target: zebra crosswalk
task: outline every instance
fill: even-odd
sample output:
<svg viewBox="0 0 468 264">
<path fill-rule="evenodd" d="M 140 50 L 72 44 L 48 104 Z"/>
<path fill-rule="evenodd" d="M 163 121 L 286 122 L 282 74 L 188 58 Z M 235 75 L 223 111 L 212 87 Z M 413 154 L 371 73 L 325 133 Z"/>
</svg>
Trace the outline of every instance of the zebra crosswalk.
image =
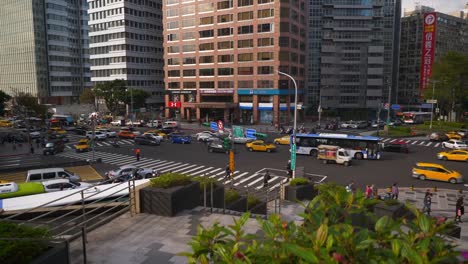
<svg viewBox="0 0 468 264">
<path fill-rule="evenodd" d="M 389 138 L 382 138 L 382 142 L 385 143 L 391 143 L 397 141 L 403 141 L 410 145 L 416 146 L 433 147 L 437 147 L 441 146 L 441 143 L 439 142 L 435 142 L 424 140 L 415 140 L 407 139 Z"/>
<path fill-rule="evenodd" d="M 116 143 L 120 145 L 134 145 L 134 141 L 129 139 L 119 139 L 115 141 L 117 142 Z M 96 147 L 108 147 L 112 146 L 112 145 L 111 141 L 96 141 Z M 68 144 L 66 146 L 67 149 L 74 149 L 74 144 L 72 143 Z M 111 138 L 110 140 L 112 140 Z"/>
<path fill-rule="evenodd" d="M 119 166 L 130 165 L 134 165 L 140 167 L 155 169 L 161 173 L 170 172 L 175 172 L 187 174 L 193 176 L 205 176 L 216 179 L 220 183 L 240 189 L 247 189 L 250 191 L 260 191 L 264 192 L 268 189 L 269 192 L 273 192 L 278 191 L 282 183 L 286 183 L 286 171 L 270 171 L 271 178 L 268 182 L 268 186 L 264 188 L 264 169 L 253 173 L 249 172 L 234 171 L 229 179 L 226 179 L 224 168 L 214 166 L 194 164 L 174 161 L 147 158 L 143 157 L 138 161 L 132 156 L 121 154 L 98 151 L 94 155 L 95 159 L 100 159 L 105 163 Z M 64 152 L 57 155 L 57 156 L 75 159 L 82 159 L 87 160 L 92 159 L 92 153 L 88 152 L 84 153 Z"/>
</svg>

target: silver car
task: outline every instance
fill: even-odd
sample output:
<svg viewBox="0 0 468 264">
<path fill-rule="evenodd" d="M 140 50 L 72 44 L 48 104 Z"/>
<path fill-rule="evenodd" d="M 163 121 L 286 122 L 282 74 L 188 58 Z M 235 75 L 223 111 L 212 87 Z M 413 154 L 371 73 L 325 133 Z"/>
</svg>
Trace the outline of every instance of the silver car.
<svg viewBox="0 0 468 264">
<path fill-rule="evenodd" d="M 156 177 L 157 173 L 156 170 L 149 168 L 140 168 L 136 166 L 132 165 L 126 165 L 114 170 L 105 173 L 106 176 L 110 179 L 118 179 L 124 181 L 129 180 L 134 178 L 137 179 L 144 179 L 149 178 Z"/>
</svg>

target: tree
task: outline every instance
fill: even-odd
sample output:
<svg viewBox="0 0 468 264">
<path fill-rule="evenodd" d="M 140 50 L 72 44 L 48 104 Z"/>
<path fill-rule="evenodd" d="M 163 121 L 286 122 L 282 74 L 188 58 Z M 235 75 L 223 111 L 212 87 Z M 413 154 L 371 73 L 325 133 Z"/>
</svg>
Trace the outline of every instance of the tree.
<svg viewBox="0 0 468 264">
<path fill-rule="evenodd" d="M 465 110 L 466 112 L 466 103 L 468 100 L 468 55 L 462 54 L 455 52 L 448 52 L 448 53 L 435 62 L 433 66 L 432 81 L 433 79 L 435 87 L 434 96 L 432 93 L 432 84 L 431 81 L 423 92 L 424 99 L 432 99 L 433 96 L 438 102 L 438 107 L 442 110 L 441 113 L 446 114 L 453 110 L 457 113 L 460 113 Z"/>
<path fill-rule="evenodd" d="M 99 84 L 95 86 L 95 96 L 102 98 L 105 102 L 107 107 L 112 114 L 118 114 L 121 105 L 124 101 L 126 97 L 126 81 L 117 79 L 110 82 L 106 82 Z"/>
<path fill-rule="evenodd" d="M 410 208 L 415 217 L 411 220 L 402 219 L 394 220 L 386 216 L 377 219 L 369 210 L 378 200 L 373 199 L 366 199 L 361 191 L 354 193 L 346 191 L 344 187 L 333 184 L 320 184 L 319 189 L 319 195 L 314 198 L 306 208 L 302 224 L 297 224 L 293 221 L 289 222 L 281 220 L 280 215 L 270 215 L 267 220 L 257 220 L 263 232 L 254 234 L 246 234 L 244 226 L 249 218 L 249 214 L 245 214 L 232 225 L 225 227 L 216 223 L 211 227 L 198 227 L 198 234 L 192 238 L 190 244 L 192 251 L 179 254 L 188 257 L 189 263 L 372 263 L 456 263 L 456 257 L 455 246 L 447 241 L 444 234 L 452 223 L 439 221 L 428 217 L 414 208 Z M 356 219 L 371 218 L 371 228 L 365 225 L 357 223 Z"/>
<path fill-rule="evenodd" d="M 133 97 L 133 107 L 134 109 L 138 108 L 143 107 L 145 106 L 146 100 L 150 95 L 148 92 L 138 89 L 133 89 L 127 91 L 124 101 L 124 103 L 130 105 L 132 100 L 132 95 Z"/>
<path fill-rule="evenodd" d="M 14 96 L 14 99 L 13 110 L 16 114 L 23 115 L 34 116 L 43 118 L 47 118 L 46 114 L 47 110 L 48 110 L 46 106 L 42 105 L 40 105 L 37 98 L 28 93 L 23 93 L 21 92 Z"/>
<path fill-rule="evenodd" d="M 12 97 L 4 92 L 0 90 L 0 116 L 3 116 L 5 113 L 5 103 L 10 100 L 11 100 Z"/>
<path fill-rule="evenodd" d="M 95 98 L 96 98 L 94 93 L 92 89 L 90 88 L 85 88 L 80 96 L 80 102 L 86 104 L 95 104 Z"/>
</svg>

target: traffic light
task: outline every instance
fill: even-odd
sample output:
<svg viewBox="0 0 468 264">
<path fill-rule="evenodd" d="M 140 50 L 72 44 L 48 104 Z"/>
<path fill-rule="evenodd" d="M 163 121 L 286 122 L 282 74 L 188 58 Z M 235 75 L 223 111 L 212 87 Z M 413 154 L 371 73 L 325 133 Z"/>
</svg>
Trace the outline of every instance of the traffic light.
<svg viewBox="0 0 468 264">
<path fill-rule="evenodd" d="M 224 138 L 223 141 L 223 146 L 225 149 L 229 149 L 230 142 L 229 138 Z"/>
</svg>

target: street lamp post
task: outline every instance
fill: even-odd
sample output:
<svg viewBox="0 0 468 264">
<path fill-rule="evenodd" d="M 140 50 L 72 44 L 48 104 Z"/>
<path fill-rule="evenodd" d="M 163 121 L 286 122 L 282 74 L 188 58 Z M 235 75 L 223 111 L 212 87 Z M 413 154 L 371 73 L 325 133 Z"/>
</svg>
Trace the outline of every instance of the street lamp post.
<svg viewBox="0 0 468 264">
<path fill-rule="evenodd" d="M 435 88 L 435 84 L 438 82 L 433 80 L 432 81 L 432 93 L 431 108 L 431 112 L 430 129 L 432 130 L 433 123 L 433 119 L 434 103 L 434 98 Z"/>
<path fill-rule="evenodd" d="M 296 169 L 295 171 L 296 166 L 295 161 L 296 163 L 296 140 L 297 120 L 297 107 L 298 95 L 297 84 L 294 78 L 288 74 L 285 73 L 277 70 L 278 74 L 283 75 L 289 78 L 293 81 L 295 90 L 294 109 L 294 113 L 293 134 L 293 140 L 291 146 L 291 161 L 292 179 L 294 179 L 296 174 Z"/>
</svg>

